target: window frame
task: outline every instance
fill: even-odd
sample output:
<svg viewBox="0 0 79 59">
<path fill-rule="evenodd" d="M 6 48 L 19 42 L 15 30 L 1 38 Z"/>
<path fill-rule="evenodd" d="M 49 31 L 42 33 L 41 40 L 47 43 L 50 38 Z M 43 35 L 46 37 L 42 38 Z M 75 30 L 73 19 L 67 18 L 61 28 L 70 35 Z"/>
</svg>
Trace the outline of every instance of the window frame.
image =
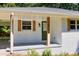
<svg viewBox="0 0 79 59">
<path fill-rule="evenodd" d="M 27 21 L 23 20 L 22 23 L 22 30 L 27 30 L 32 30 L 32 22 L 31 21 Z M 25 23 L 30 22 L 29 26 L 27 23 L 26 25 L 24 24 L 23 24 L 23 22 L 27 22 Z M 23 26 L 28 27 L 26 28 L 24 29 Z M 28 26 L 29 27 L 31 28 L 29 29 Z"/>
<path fill-rule="evenodd" d="M 77 19 L 73 19 L 75 20 L 70 20 L 70 30 L 77 30 L 75 31 L 79 30 L 77 26 L 79 26 L 79 24 L 77 23 L 79 20 Z M 74 25 L 75 27 L 75 29 L 71 29 L 71 25 Z M 75 24 L 71 24 L 71 21 L 75 21 Z"/>
</svg>

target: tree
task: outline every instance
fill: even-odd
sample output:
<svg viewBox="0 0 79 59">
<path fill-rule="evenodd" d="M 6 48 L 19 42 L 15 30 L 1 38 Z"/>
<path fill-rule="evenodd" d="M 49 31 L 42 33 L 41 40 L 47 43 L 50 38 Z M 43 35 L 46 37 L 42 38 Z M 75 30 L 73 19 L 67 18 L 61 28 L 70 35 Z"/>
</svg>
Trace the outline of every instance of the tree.
<svg viewBox="0 0 79 59">
<path fill-rule="evenodd" d="M 72 10 L 78 10 L 79 12 L 79 3 L 0 3 L 0 7 L 44 7 L 57 8 L 65 9 Z"/>
<path fill-rule="evenodd" d="M 0 7 L 16 7 L 15 3 L 2 3 L 1 2 Z"/>
</svg>

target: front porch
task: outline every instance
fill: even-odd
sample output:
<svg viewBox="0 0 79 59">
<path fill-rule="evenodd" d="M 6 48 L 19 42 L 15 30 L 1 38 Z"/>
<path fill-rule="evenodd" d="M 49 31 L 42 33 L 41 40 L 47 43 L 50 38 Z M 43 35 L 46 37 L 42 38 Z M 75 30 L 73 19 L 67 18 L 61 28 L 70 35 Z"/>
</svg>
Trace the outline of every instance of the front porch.
<svg viewBox="0 0 79 59">
<path fill-rule="evenodd" d="M 62 32 L 62 45 L 55 43 L 53 43 L 51 42 L 49 47 L 47 46 L 46 46 L 45 42 L 43 43 L 36 43 L 24 44 L 20 44 L 14 45 L 13 50 L 16 51 L 25 51 L 31 48 L 37 49 L 38 51 L 42 49 L 49 48 L 51 48 L 53 51 L 53 52 L 58 53 L 59 52 L 60 54 L 60 50 L 62 52 L 69 52 L 70 53 L 79 52 L 79 32 L 78 31 L 76 32 Z"/>
<path fill-rule="evenodd" d="M 48 16 L 45 17 L 46 19 L 45 20 L 44 19 L 41 22 L 44 20 L 44 21 L 46 21 L 46 25 L 47 27 L 46 27 L 47 34 L 46 35 L 48 36 L 46 37 L 46 42 L 42 42 L 43 41 L 41 37 L 41 43 L 39 43 L 39 40 L 38 43 L 23 43 L 23 44 L 17 44 L 16 46 L 14 41 L 14 35 L 16 36 L 14 33 L 14 32 L 16 32 L 16 31 L 14 31 L 15 29 L 14 28 L 15 28 L 15 25 L 14 24 L 15 24 L 15 21 L 16 20 L 14 15 L 14 13 L 10 13 L 10 15 L 9 15 L 10 18 L 9 17 L 7 22 L 8 22 L 8 25 L 10 27 L 10 38 L 9 38 L 10 40 L 9 41 L 10 43 L 9 45 L 10 45 L 10 48 L 8 46 L 7 49 L 9 49 L 11 51 L 11 54 L 14 50 L 25 50 L 30 48 L 36 48 L 36 49 L 48 48 L 49 47 L 50 48 L 50 47 L 55 47 L 56 48 L 56 47 L 60 47 L 62 45 L 60 44 L 61 43 L 60 30 L 62 29 L 60 27 L 61 26 L 61 18 L 57 18 L 55 17 L 55 18 L 52 18 L 52 17 Z M 2 21 L 1 23 L 2 23 L 1 25 L 3 24 L 4 25 L 3 23 L 3 19 L 0 20 Z M 58 26 L 56 27 L 54 25 L 57 25 L 58 24 Z M 43 27 L 39 26 L 40 29 Z M 39 33 L 34 35 L 38 35 Z M 42 32 L 40 36 L 42 36 Z M 4 23 L 7 21 L 4 21 Z M 39 32 L 42 30 L 39 30 Z M 18 40 L 18 43 L 20 40 Z M 18 31 L 17 33 L 19 33 Z M 4 19 L 7 20 L 7 19 Z M 40 23 L 43 26 L 42 24 Z M 57 22 L 57 21 L 59 21 Z M 52 24 L 52 23 L 54 23 Z M 60 29 L 58 30 L 58 29 Z M 23 37 L 22 38 L 23 39 Z M 4 15 L 3 15 L 4 16 Z M 60 19 L 60 20 L 59 19 Z M 16 23 L 17 24 L 17 23 Z M 37 24 L 38 25 L 38 24 Z M 45 26 L 44 27 L 45 27 Z M 45 30 L 45 29 L 44 29 Z M 27 33 L 26 33 L 27 34 Z M 32 34 L 33 35 L 33 34 Z M 26 37 L 26 36 L 25 36 Z M 35 36 L 36 37 L 36 36 Z M 26 38 L 27 39 L 27 38 Z M 32 39 L 32 38 L 31 38 Z M 39 39 L 39 38 L 38 38 Z M 33 40 L 32 41 L 33 41 Z M 34 40 L 35 41 L 35 40 Z M 27 42 L 27 41 L 26 42 Z"/>
</svg>

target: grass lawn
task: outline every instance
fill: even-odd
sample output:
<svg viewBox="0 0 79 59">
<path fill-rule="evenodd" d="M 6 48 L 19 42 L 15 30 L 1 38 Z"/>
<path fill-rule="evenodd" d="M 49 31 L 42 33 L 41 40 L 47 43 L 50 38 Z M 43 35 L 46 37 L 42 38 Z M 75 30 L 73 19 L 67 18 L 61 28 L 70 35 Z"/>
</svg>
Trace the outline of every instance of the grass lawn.
<svg viewBox="0 0 79 59">
<path fill-rule="evenodd" d="M 79 54 L 74 53 L 72 54 L 67 53 L 55 54 L 51 54 L 53 53 L 50 49 L 46 49 L 41 53 L 43 54 L 38 53 L 35 49 L 29 49 L 25 54 L 21 54 L 20 52 L 20 54 L 16 53 L 14 53 L 11 55 L 8 56 L 79 56 Z"/>
</svg>

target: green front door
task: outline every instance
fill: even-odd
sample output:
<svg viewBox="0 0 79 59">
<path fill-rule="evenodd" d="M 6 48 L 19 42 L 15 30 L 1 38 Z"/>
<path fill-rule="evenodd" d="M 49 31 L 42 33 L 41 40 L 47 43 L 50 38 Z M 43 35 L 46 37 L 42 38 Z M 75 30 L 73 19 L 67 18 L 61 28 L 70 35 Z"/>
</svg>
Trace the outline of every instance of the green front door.
<svg viewBox="0 0 79 59">
<path fill-rule="evenodd" d="M 47 40 L 47 25 L 46 21 L 42 21 L 42 40 L 45 41 Z"/>
</svg>

